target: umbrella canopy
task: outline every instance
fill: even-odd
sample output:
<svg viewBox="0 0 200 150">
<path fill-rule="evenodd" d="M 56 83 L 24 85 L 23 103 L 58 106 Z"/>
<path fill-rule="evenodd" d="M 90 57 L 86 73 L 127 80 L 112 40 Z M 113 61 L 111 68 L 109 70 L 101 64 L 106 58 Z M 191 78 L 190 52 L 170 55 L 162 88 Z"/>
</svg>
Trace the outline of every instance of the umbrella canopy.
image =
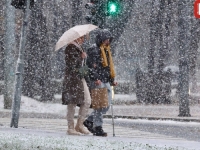
<svg viewBox="0 0 200 150">
<path fill-rule="evenodd" d="M 86 24 L 84 25 L 77 25 L 71 28 L 64 33 L 60 38 L 56 44 L 55 51 L 56 51 L 64 46 L 65 46 L 71 42 L 85 35 L 91 31 L 99 27 L 91 24 Z"/>
</svg>

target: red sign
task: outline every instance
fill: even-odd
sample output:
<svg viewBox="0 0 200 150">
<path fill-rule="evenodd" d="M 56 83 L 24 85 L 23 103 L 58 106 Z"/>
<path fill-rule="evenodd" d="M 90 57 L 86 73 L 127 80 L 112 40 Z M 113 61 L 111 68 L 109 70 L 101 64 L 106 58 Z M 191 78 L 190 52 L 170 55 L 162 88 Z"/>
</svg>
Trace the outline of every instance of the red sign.
<svg viewBox="0 0 200 150">
<path fill-rule="evenodd" d="M 194 3 L 194 15 L 196 18 L 200 18 L 200 0 L 196 0 Z"/>
</svg>

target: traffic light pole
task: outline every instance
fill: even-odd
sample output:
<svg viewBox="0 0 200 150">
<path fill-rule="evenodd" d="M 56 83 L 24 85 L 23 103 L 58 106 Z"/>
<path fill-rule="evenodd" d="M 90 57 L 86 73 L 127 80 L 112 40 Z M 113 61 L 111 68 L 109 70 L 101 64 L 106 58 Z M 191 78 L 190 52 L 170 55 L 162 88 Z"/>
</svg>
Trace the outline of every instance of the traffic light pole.
<svg viewBox="0 0 200 150">
<path fill-rule="evenodd" d="M 16 72 L 14 86 L 14 94 L 12 106 L 12 115 L 10 127 L 13 127 L 18 128 L 19 113 L 21 100 L 21 87 L 23 79 L 24 64 L 24 55 L 26 39 L 28 23 L 28 21 L 30 13 L 30 0 L 27 0 L 26 7 L 26 8 L 22 10 L 24 10 L 23 23 L 21 31 L 21 35 L 20 44 L 18 60 L 17 61 Z"/>
</svg>

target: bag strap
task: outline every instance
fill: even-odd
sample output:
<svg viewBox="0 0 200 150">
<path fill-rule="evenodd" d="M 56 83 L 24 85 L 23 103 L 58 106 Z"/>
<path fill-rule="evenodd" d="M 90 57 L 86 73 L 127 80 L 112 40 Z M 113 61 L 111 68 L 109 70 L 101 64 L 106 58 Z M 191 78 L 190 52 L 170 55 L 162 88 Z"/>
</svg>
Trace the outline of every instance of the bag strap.
<svg viewBox="0 0 200 150">
<path fill-rule="evenodd" d="M 82 66 L 85 66 L 86 64 L 87 56 L 86 58 L 82 60 Z"/>
</svg>

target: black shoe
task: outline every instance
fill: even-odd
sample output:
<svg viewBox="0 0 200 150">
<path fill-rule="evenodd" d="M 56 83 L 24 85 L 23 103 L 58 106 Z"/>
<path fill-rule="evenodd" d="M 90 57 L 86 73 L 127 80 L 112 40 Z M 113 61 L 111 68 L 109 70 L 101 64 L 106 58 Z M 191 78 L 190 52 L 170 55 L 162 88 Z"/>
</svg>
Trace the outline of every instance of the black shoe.
<svg viewBox="0 0 200 150">
<path fill-rule="evenodd" d="M 93 135 L 97 136 L 101 136 L 106 137 L 107 135 L 107 133 L 103 131 L 102 127 L 100 126 L 96 127 L 95 127 Z"/>
<path fill-rule="evenodd" d="M 93 122 L 86 120 L 83 122 L 83 124 L 86 128 L 87 127 L 88 130 L 92 133 L 94 133 L 93 126 Z"/>
</svg>

